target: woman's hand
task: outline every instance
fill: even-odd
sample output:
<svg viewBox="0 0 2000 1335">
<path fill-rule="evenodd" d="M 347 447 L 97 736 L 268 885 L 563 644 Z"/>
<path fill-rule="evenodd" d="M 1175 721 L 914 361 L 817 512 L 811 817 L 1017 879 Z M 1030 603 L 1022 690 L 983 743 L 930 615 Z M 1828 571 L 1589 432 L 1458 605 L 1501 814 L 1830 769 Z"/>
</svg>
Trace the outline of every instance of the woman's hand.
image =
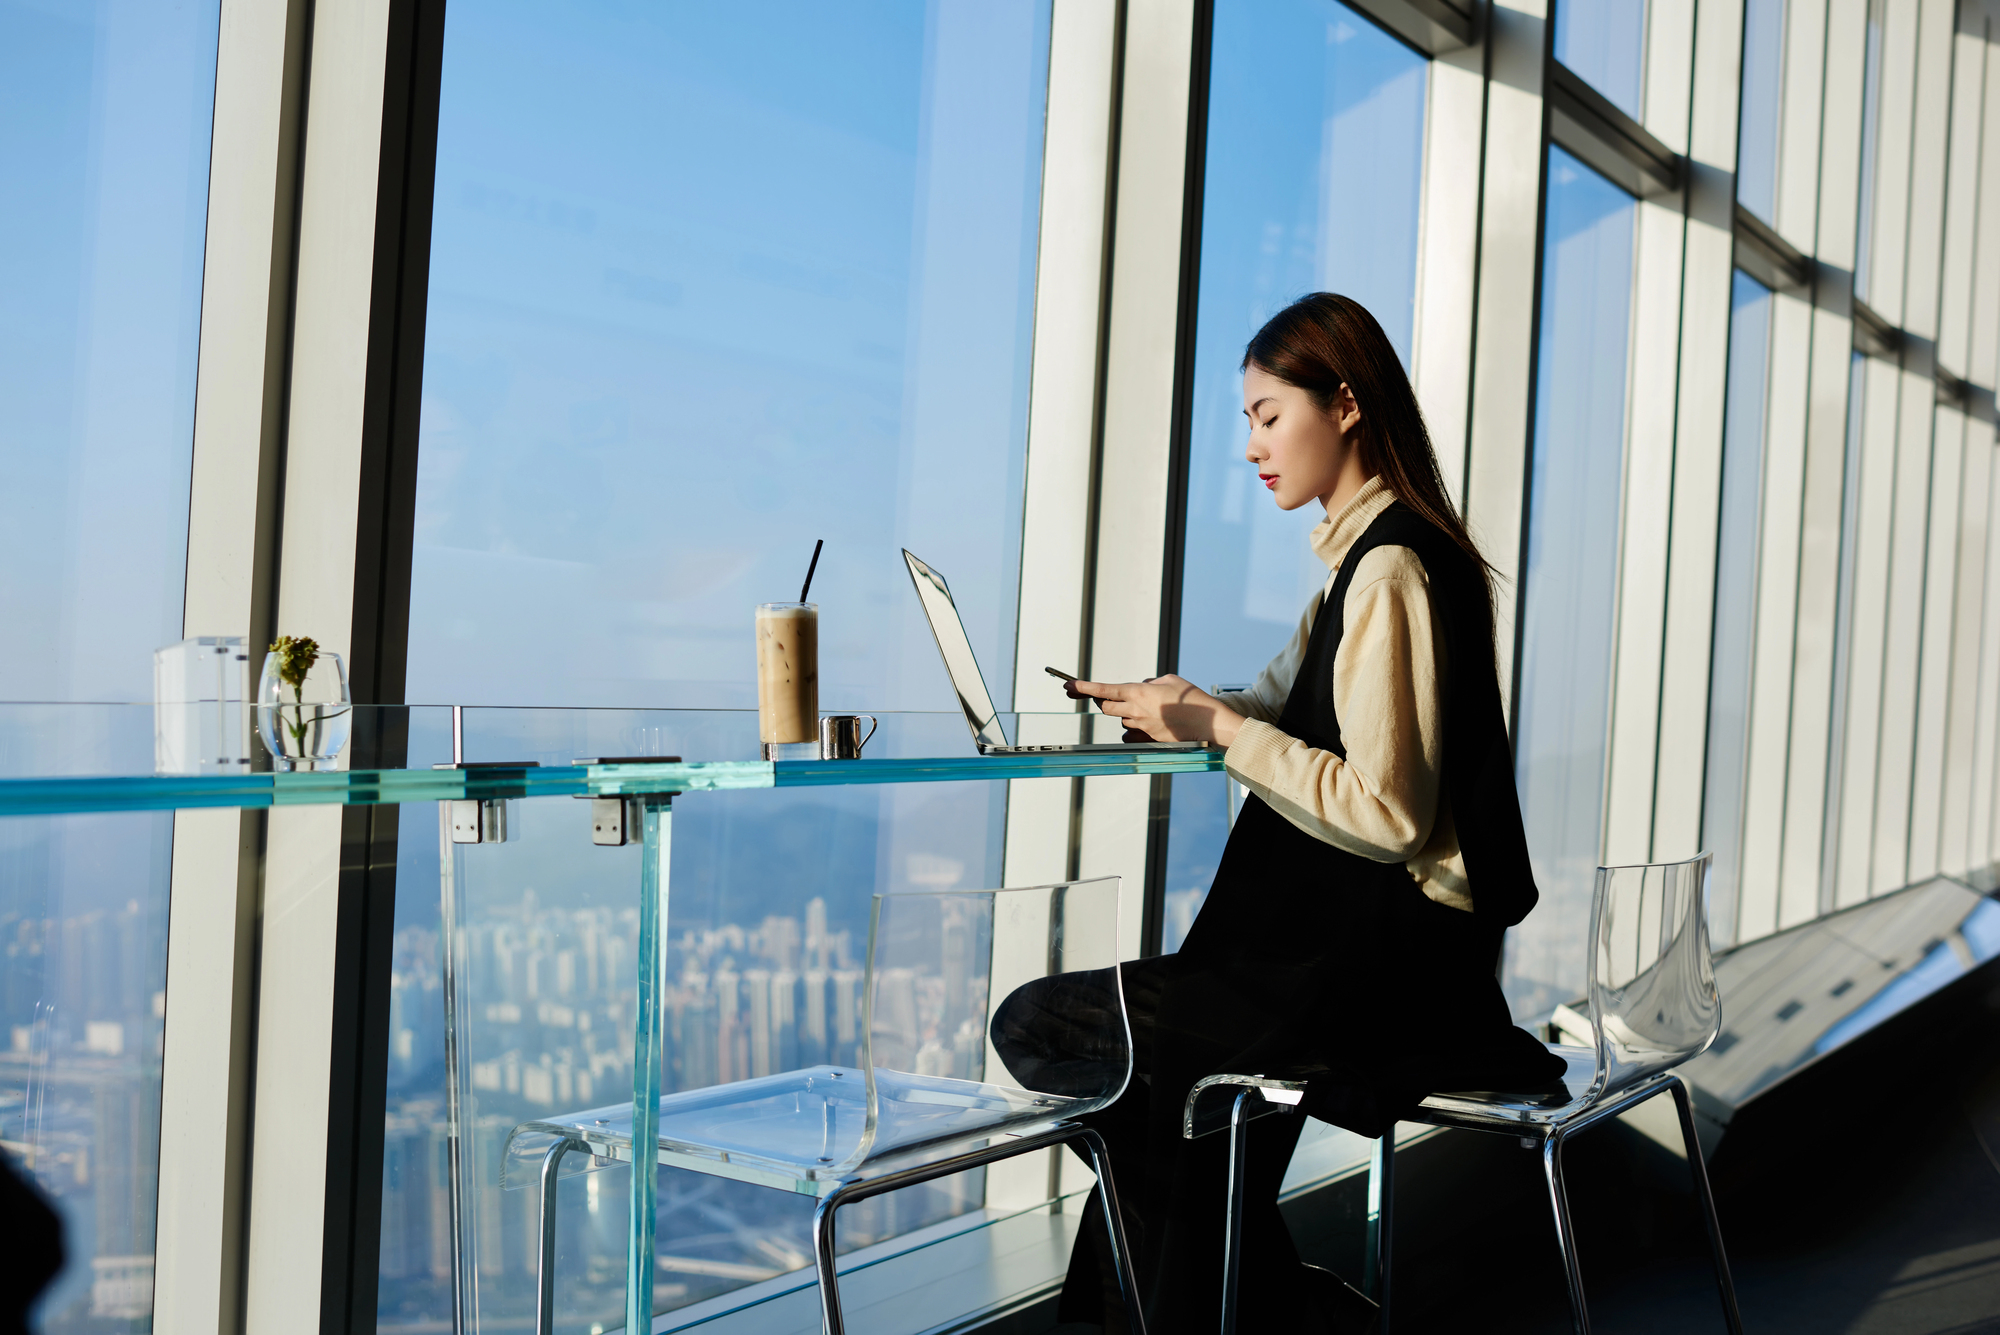
<svg viewBox="0 0 2000 1335">
<path fill-rule="evenodd" d="M 1126 722 L 1128 741 L 1149 740 L 1167 742 L 1211 741 L 1226 747 L 1232 743 L 1244 719 L 1213 696 L 1174 674 L 1135 683 L 1100 683 L 1080 680 L 1064 684 L 1069 697 L 1094 699 L 1103 713 Z"/>
</svg>

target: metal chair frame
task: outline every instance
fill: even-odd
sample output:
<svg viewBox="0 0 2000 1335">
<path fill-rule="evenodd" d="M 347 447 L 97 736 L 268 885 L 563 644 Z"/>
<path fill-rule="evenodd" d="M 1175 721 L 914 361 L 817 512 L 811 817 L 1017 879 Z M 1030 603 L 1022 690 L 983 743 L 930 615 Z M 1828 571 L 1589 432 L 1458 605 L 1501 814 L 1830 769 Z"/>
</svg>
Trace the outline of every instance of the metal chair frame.
<svg viewBox="0 0 2000 1335">
<path fill-rule="evenodd" d="M 1591 1327 L 1563 1171 L 1562 1151 L 1570 1137 L 1630 1110 L 1665 1092 L 1673 1095 L 1695 1195 L 1700 1207 L 1724 1318 L 1731 1335 L 1742 1335 L 1742 1322 L 1705 1164 L 1693 1120 L 1688 1087 L 1678 1075 L 1667 1071 L 1564 1119 L 1532 1122 L 1423 1107 L 1413 1120 L 1426 1124 L 1506 1135 L 1527 1143 L 1537 1138 L 1572 1310 L 1572 1322 L 1577 1335 L 1590 1335 Z M 1371 1268 L 1380 1276 L 1382 1313 L 1379 1335 L 1388 1335 L 1391 1237 L 1389 1207 L 1394 1155 L 1393 1130 L 1379 1142 L 1375 1168 L 1371 1168 L 1371 1197 L 1379 1189 L 1383 1203 L 1379 1247 L 1371 1258 Z"/>
<path fill-rule="evenodd" d="M 1525 1103 L 1498 1095 L 1447 1093 L 1428 1098 L 1406 1121 L 1513 1136 L 1531 1148 L 1538 1141 L 1577 1335 L 1589 1335 L 1591 1327 L 1563 1173 L 1562 1152 L 1570 1137 L 1668 1092 L 1673 1096 L 1694 1191 L 1701 1210 L 1725 1322 L 1732 1335 L 1742 1335 L 1741 1319 L 1686 1083 L 1671 1068 L 1714 1040 L 1722 1018 L 1709 963 L 1704 911 L 1708 854 L 1678 863 L 1599 868 L 1592 910 L 1593 953 L 1589 972 L 1592 1049 L 1554 1048 L 1550 1051 L 1595 1064 L 1595 1075 L 1586 1089 L 1570 1087 L 1571 1102 L 1558 1106 Z M 1211 1113 L 1197 1128 L 1197 1105 L 1204 1091 L 1215 1086 L 1238 1086 L 1228 1120 L 1231 1142 L 1222 1332 L 1234 1335 L 1243 1197 L 1243 1125 L 1259 1115 L 1289 1111 L 1303 1099 L 1304 1084 L 1226 1073 L 1206 1078 L 1191 1089 L 1184 1111 L 1184 1135 L 1191 1138 L 1222 1129 Z M 1632 1040 L 1611 1035 L 1601 1006 L 1631 1004 L 1620 992 L 1650 977 L 1660 986 L 1682 988 L 1682 996 L 1641 1002 L 1649 1008 L 1688 1001 L 1696 1022 L 1706 1024 L 1706 1038 L 1690 1048 L 1621 1049 Z M 1376 1144 L 1370 1169 L 1368 1241 L 1364 1283 L 1379 1305 L 1380 1335 L 1390 1331 L 1394 1147 L 1394 1126 Z M 1698 877 L 1692 899 L 1660 898 L 1652 902 L 1662 918 L 1678 913 L 1679 923 L 1657 922 L 1658 932 L 1676 931 L 1652 963 L 1623 981 L 1602 976 L 1610 949 L 1645 951 L 1647 877 L 1654 873 Z M 1641 876 L 1638 918 L 1628 918 L 1612 897 L 1612 877 L 1636 872 Z M 1682 972 L 1652 973 L 1669 960 L 1678 960 Z"/>
<path fill-rule="evenodd" d="M 846 1335 L 837 1285 L 835 1213 L 842 1205 L 1032 1152 L 1080 1142 L 1090 1160 L 1106 1220 L 1116 1273 L 1130 1328 L 1138 1335 L 1144 1335 L 1144 1321 L 1109 1160 L 1103 1141 L 1095 1130 L 1076 1122 L 1060 1122 L 1041 1131 L 1019 1136 L 1007 1135 L 1003 1141 L 912 1167 L 839 1182 L 817 1201 L 812 1229 L 824 1335 Z M 536 1335 L 553 1335 L 557 1190 L 562 1159 L 572 1151 L 591 1152 L 584 1141 L 560 1138 L 545 1153 L 539 1171 L 541 1197 L 538 1227 Z"/>
<path fill-rule="evenodd" d="M 1229 1133 L 1227 1196 L 1223 1259 L 1224 1267 L 1221 1325 L 1222 1335 L 1234 1335 L 1240 1276 L 1241 1230 L 1245 1184 L 1247 1145 L 1243 1130 L 1248 1122 L 1272 1113 L 1287 1112 L 1302 1098 L 1304 1085 L 1257 1076 L 1224 1074 L 1202 1078 L 1191 1090 L 1183 1111 L 1183 1136 L 1191 1140 L 1224 1128 L 1220 1123 L 1197 1128 L 1195 1118 L 1201 1094 L 1210 1088 L 1235 1088 L 1226 1125 Z"/>
<path fill-rule="evenodd" d="M 1558 1121 L 1528 1122 L 1496 1114 L 1490 1117 L 1425 1107 L 1412 1120 L 1425 1124 L 1505 1135 L 1525 1142 L 1538 1139 L 1577 1335 L 1589 1335 L 1591 1327 L 1563 1173 L 1562 1150 L 1570 1138 L 1608 1118 L 1615 1117 L 1666 1092 L 1673 1095 L 1695 1194 L 1701 1211 L 1725 1320 L 1731 1335 L 1742 1335 L 1741 1317 L 1685 1082 L 1672 1072 L 1660 1074 L 1604 1102 Z M 1217 1085 L 1236 1087 L 1227 1127 L 1230 1137 L 1227 1215 L 1225 1235 L 1222 1335 L 1235 1335 L 1239 1276 L 1247 1123 L 1261 1116 L 1294 1111 L 1304 1084 L 1249 1076 L 1224 1075 L 1205 1078 L 1190 1092 L 1188 1136 L 1201 1136 L 1222 1128 L 1193 1129 L 1192 1110 L 1200 1091 Z M 1367 1291 L 1380 1304 L 1379 1335 L 1390 1332 L 1395 1147 L 1393 1130 L 1375 1142 L 1369 1176 L 1365 1274 Z"/>
</svg>

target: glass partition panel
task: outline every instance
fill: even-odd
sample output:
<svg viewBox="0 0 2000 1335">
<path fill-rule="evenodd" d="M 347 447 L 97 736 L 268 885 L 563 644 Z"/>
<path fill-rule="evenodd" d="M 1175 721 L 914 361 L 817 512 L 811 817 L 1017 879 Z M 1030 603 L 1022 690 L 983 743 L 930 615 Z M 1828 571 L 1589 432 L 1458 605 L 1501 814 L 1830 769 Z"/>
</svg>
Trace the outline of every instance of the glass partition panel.
<svg viewBox="0 0 2000 1335">
<path fill-rule="evenodd" d="M 953 699 L 898 551 L 907 546 L 947 575 L 1001 709 L 1010 705 L 1049 7 L 910 0 L 859 9 L 789 2 L 734 8 L 482 0 L 453 7 L 445 38 L 413 577 L 408 698 L 483 703 L 741 708 L 754 702 L 753 607 L 796 595 L 819 537 L 828 543 L 811 588 L 821 621 L 820 703 L 827 708 L 945 708 Z"/>
<path fill-rule="evenodd" d="M 1349 8 L 1327 0 L 1225 0 L 1215 5 L 1178 670 L 1196 683 L 1247 682 L 1283 647 L 1329 574 L 1306 540 L 1324 513 L 1316 503 L 1286 514 L 1256 493 L 1255 470 L 1243 458 L 1247 438 L 1238 369 L 1248 338 L 1283 305 L 1313 290 L 1337 290 L 1370 308 L 1407 364 L 1412 344 L 1427 79 L 1426 61 Z M 1174 949 L 1204 897 L 1227 832 L 1225 779 L 1219 774 L 1176 778 L 1171 819 L 1164 948 Z"/>
<path fill-rule="evenodd" d="M 155 770 L 155 712 L 151 703 L 115 704 L 0 701 L 0 778 L 69 777 L 149 774 Z"/>
<path fill-rule="evenodd" d="M 1772 300 L 1769 290 L 1739 270 L 1734 279 L 1724 430 L 1721 499 L 1718 534 L 1702 845 L 1712 856 L 1709 911 L 1713 931 L 1724 944 L 1733 942 L 1740 873 L 1763 464 Z"/>
<path fill-rule="evenodd" d="M 1554 56 L 1634 120 L 1642 119 L 1644 88 L 1644 57 L 1648 6 L 1645 0 L 1559 0 L 1555 12 Z"/>
<path fill-rule="evenodd" d="M 695 793 L 674 799 L 663 997 L 663 1093 L 692 1090 L 828 1063 L 854 1065 L 871 903 L 875 892 L 971 889 L 1000 884 L 1005 784 L 972 782 Z M 533 1314 L 538 1193 L 501 1174 L 506 1138 L 517 1124 L 607 1105 L 630 1107 L 640 850 L 594 845 L 589 801 L 551 798 L 509 803 L 506 843 L 447 846 L 458 912 L 461 1092 L 468 1110 L 458 1242 L 474 1330 L 512 1330 Z M 448 1152 L 440 844 L 431 808 L 406 807 L 401 825 L 387 1113 L 380 1330 L 433 1330 L 452 1320 L 453 1231 Z M 772 1281 L 809 1264 L 811 1201 L 766 1187 L 660 1168 L 655 1307 L 663 1311 L 765 1297 Z M 742 759 L 756 755 L 756 711 L 466 708 L 462 717 L 466 759 L 564 764 L 583 756 L 681 755 L 690 760 Z M 583 1331 L 623 1320 L 629 1167 L 589 1172 L 559 1195 L 557 1329 Z M 842 1250 L 875 1247 L 917 1231 L 989 1223 L 978 1173 L 876 1198 L 842 1213 Z M 962 713 L 884 714 L 868 757 L 963 755 L 971 749 Z M 448 714 L 411 710 L 411 764 L 450 749 Z"/>
<path fill-rule="evenodd" d="M 219 4 L 208 3 L 95 5 L 15 3 L 0 6 L 0 163 L 8 195 L 0 226 L 0 517 L 0 700 L 149 700 L 153 649 L 181 638 L 196 361 Z"/>
<path fill-rule="evenodd" d="M 1517 773 L 1529 846 L 1542 899 L 1533 916 L 1508 935 L 1504 986 L 1518 1018 L 1538 1017 L 1582 991 L 1593 879 L 1599 859 L 1617 573 L 1636 207 L 1634 200 L 1561 149 L 1550 147 L 1526 557 L 1521 583 L 1516 725 Z"/>
</svg>

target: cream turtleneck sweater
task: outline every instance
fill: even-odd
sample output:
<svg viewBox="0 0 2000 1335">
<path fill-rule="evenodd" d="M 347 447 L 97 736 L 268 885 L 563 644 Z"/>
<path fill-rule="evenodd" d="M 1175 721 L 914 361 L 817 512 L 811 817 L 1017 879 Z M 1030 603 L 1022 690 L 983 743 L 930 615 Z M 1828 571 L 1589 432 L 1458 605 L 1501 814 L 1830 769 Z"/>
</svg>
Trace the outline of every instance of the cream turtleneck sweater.
<svg viewBox="0 0 2000 1335">
<path fill-rule="evenodd" d="M 1403 863 L 1428 898 L 1470 912 L 1473 902 L 1455 830 L 1441 790 L 1444 647 L 1435 630 L 1427 573 L 1409 548 L 1380 546 L 1364 554 L 1344 598 L 1344 635 L 1334 659 L 1332 693 L 1347 757 L 1310 747 L 1275 727 L 1305 654 L 1313 622 L 1351 546 L 1396 497 L 1378 476 L 1311 533 L 1312 548 L 1330 569 L 1327 584 L 1303 615 L 1291 640 L 1246 691 L 1223 693 L 1220 699 L 1246 719 L 1225 756 L 1226 771 L 1291 823 L 1324 842 L 1371 860 Z"/>
</svg>

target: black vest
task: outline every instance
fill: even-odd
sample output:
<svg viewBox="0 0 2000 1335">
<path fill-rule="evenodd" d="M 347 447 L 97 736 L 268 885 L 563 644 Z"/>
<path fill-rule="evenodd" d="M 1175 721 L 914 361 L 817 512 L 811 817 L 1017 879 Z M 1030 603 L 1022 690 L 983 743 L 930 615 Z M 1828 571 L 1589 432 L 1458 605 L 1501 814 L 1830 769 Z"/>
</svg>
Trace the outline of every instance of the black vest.
<svg viewBox="0 0 2000 1335">
<path fill-rule="evenodd" d="M 1154 1042 L 1154 1082 L 1222 1070 L 1293 1071 L 1309 1079 L 1306 1112 L 1372 1136 L 1430 1092 L 1447 1089 L 1529 1089 L 1560 1073 L 1560 1066 L 1533 1037 L 1513 1026 L 1494 971 L 1503 930 L 1521 920 L 1536 902 L 1486 622 L 1481 573 L 1450 539 L 1398 502 L 1376 519 L 1347 553 L 1310 632 L 1307 648 L 1277 727 L 1310 746 L 1346 756 L 1332 694 L 1333 663 L 1344 631 L 1344 597 L 1365 554 L 1377 546 L 1406 546 L 1424 564 L 1445 656 L 1443 796 L 1455 823 L 1475 909 L 1470 914 L 1427 898 L 1401 862 L 1378 862 L 1320 841 L 1253 794 L 1242 805 L 1204 905 L 1164 978 Z"/>
<path fill-rule="evenodd" d="M 1405 547 L 1416 554 L 1429 580 L 1438 636 L 1445 650 L 1442 795 L 1454 821 L 1477 918 L 1501 928 L 1519 923 L 1539 900 L 1527 848 L 1490 636 L 1483 572 L 1452 539 L 1399 501 L 1378 516 L 1348 550 L 1313 627 L 1312 644 L 1296 679 L 1284 714 L 1292 716 L 1294 700 L 1306 705 L 1300 720 L 1333 721 L 1331 736 L 1309 737 L 1280 728 L 1345 758 L 1332 696 L 1332 664 L 1344 633 L 1344 601 L 1362 557 L 1377 547 Z"/>
</svg>

